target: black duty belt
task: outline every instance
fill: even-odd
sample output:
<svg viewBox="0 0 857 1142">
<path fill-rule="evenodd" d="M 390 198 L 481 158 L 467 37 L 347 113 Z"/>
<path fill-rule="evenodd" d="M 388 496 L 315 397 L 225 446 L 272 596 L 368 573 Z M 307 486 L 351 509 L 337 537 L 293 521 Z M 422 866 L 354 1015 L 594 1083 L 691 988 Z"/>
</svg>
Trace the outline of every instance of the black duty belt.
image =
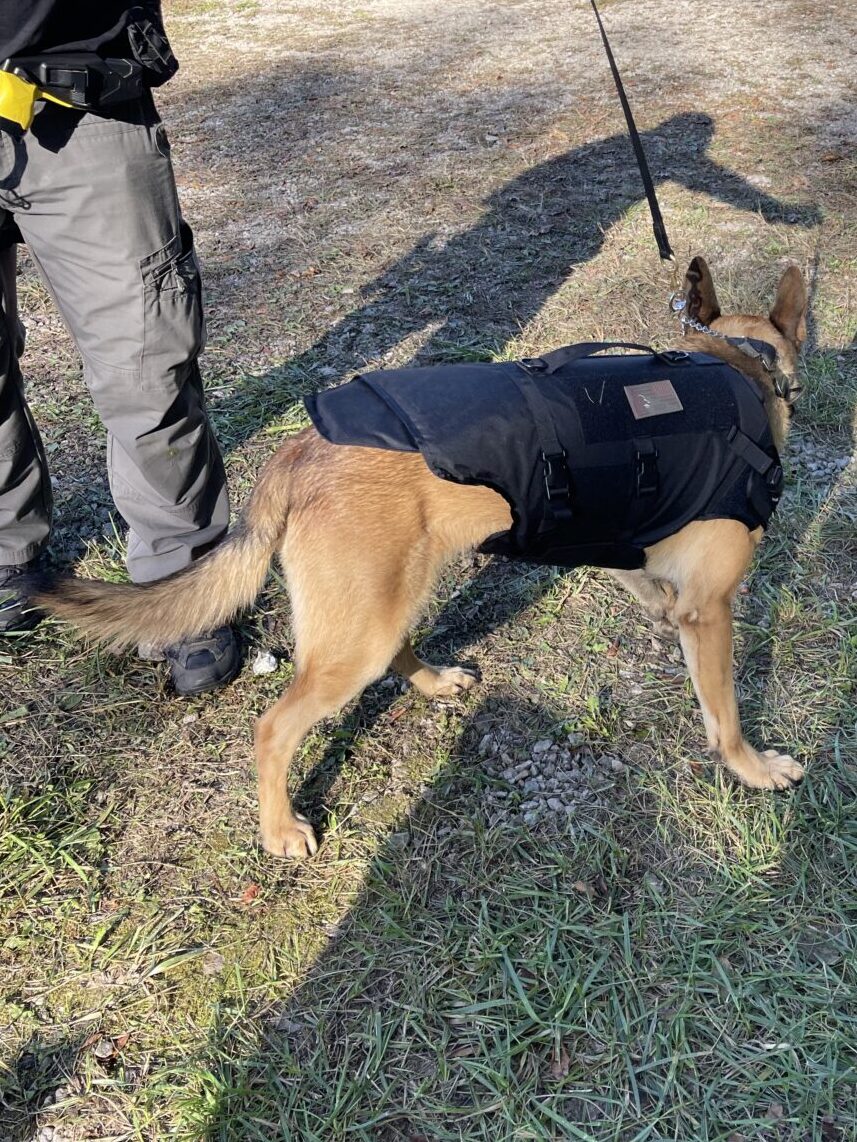
<svg viewBox="0 0 857 1142">
<path fill-rule="evenodd" d="M 0 72 L 16 78 L 7 82 L 20 84 L 13 90 L 3 92 L 6 104 L 16 110 L 3 116 L 27 130 L 27 108 L 21 109 L 28 97 L 21 87 L 30 87 L 29 101 L 45 98 L 80 111 L 98 111 L 116 104 L 139 99 L 147 88 L 160 86 L 175 74 L 178 63 L 162 30 L 140 9 L 134 11 L 136 18 L 124 29 L 130 50 L 128 58 L 102 57 L 94 52 L 44 53 L 9 57 L 0 64 Z"/>
<path fill-rule="evenodd" d="M 0 68 L 37 88 L 39 93 L 77 110 L 96 110 L 118 103 L 139 99 L 148 85 L 144 67 L 135 60 L 118 58 L 103 58 L 94 53 L 69 53 L 13 57 L 6 60 Z"/>
</svg>

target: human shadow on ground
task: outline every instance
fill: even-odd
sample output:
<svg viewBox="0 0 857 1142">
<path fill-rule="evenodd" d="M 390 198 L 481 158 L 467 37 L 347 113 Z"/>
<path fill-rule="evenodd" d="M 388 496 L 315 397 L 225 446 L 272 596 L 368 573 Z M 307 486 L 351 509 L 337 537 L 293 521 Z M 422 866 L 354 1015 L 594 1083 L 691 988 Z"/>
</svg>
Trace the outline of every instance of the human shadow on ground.
<svg viewBox="0 0 857 1142">
<path fill-rule="evenodd" d="M 491 195 L 478 222 L 438 247 L 431 232 L 361 291 L 363 302 L 302 354 L 245 381 L 212 410 L 218 433 L 231 450 L 284 414 L 295 401 L 295 384 L 284 384 L 284 377 L 301 378 L 306 392 L 322 387 L 319 366 L 342 375 L 359 371 L 367 360 L 381 358 L 410 336 L 432 329 L 413 364 L 490 356 L 534 318 L 575 269 L 598 255 L 611 228 L 644 197 L 628 135 L 618 134 L 576 148 L 524 172 Z M 709 115 L 688 111 L 670 117 L 641 136 L 657 184 L 670 180 L 741 210 L 759 213 L 766 221 L 813 227 L 820 221 L 820 211 L 812 204 L 788 203 L 761 192 L 742 176 L 708 157 L 716 123 Z"/>
<path fill-rule="evenodd" d="M 439 247 L 431 232 L 361 291 L 362 303 L 298 356 L 271 366 L 262 376 L 248 376 L 211 403 L 211 417 L 225 452 L 236 449 L 288 412 L 299 394 L 322 387 L 324 375 L 344 376 L 362 369 L 367 360 L 382 358 L 410 336 L 432 329 L 412 364 L 483 357 L 500 350 L 535 317 L 575 269 L 598 255 L 611 228 L 644 197 L 628 135 L 620 133 L 573 149 L 524 172 L 489 196 L 480 220 Z M 688 111 L 674 115 L 641 135 L 656 183 L 670 180 L 739 209 L 759 214 L 768 222 L 812 227 L 820 221 L 820 211 L 812 204 L 787 202 L 759 191 L 747 179 L 708 156 L 716 122 L 706 114 Z M 104 531 L 103 504 L 93 507 L 91 491 L 75 490 L 64 505 L 64 517 L 85 526 L 94 535 Z M 247 272 L 241 302 L 248 313 L 270 290 L 270 281 Z M 54 545 L 60 564 L 80 554 L 81 541 L 57 536 Z M 263 148 L 266 135 L 256 134 L 253 143 Z"/>
<path fill-rule="evenodd" d="M 213 410 L 219 434 L 234 448 L 288 410 L 295 400 L 294 376 L 303 377 L 306 391 L 317 390 L 321 364 L 340 373 L 358 371 L 367 357 L 381 357 L 417 331 L 433 329 L 414 364 L 482 355 L 502 346 L 539 312 L 575 267 L 598 255 L 610 227 L 642 198 L 639 175 L 627 135 L 621 134 L 575 149 L 525 172 L 491 196 L 478 223 L 435 250 L 431 234 L 363 290 L 364 304 L 339 323 L 305 353 L 246 382 Z M 813 206 L 789 204 L 761 193 L 743 178 L 707 157 L 716 124 L 708 115 L 687 111 L 671 117 L 642 136 L 656 182 L 671 179 L 695 191 L 702 190 L 737 208 L 758 211 L 767 221 L 814 226 L 820 214 Z M 469 598 L 480 601 L 475 631 L 459 623 L 460 598 L 439 614 L 436 626 L 462 630 L 465 643 L 482 637 L 520 610 L 521 596 L 514 586 L 517 574 L 490 564 L 467 585 Z M 330 754 L 312 773 L 298 804 L 316 820 L 337 772 Z M 349 723 L 367 728 L 361 707 Z M 450 651 L 458 656 L 462 644 L 455 640 Z M 383 700 L 372 716 L 377 717 L 389 703 Z M 525 604 L 532 600 L 533 592 L 524 592 Z"/>
<path fill-rule="evenodd" d="M 474 704 L 445 766 L 373 858 L 361 893 L 297 988 L 285 999 L 241 1018 L 228 995 L 217 1012 L 207 1051 L 181 1073 L 203 1072 L 208 1093 L 206 1142 L 234 1142 L 252 1136 L 309 1142 L 345 1137 L 384 1142 L 512 1137 L 604 1139 L 632 1134 L 657 1121 L 671 1137 L 714 1137 L 755 1123 L 762 1139 L 771 1102 L 808 1127 L 802 1138 L 846 1139 L 847 1012 L 830 1012 L 831 996 L 846 969 L 848 934 L 817 937 L 827 921 L 824 906 L 807 908 L 800 879 L 745 871 L 726 860 L 700 859 L 699 842 L 661 805 L 648 767 L 661 764 L 655 742 L 646 759 L 591 792 L 585 785 L 532 831 L 515 824 L 513 802 L 492 821 L 486 809 L 505 760 L 479 759 L 483 735 L 500 735 L 514 762 L 531 756 L 538 738 L 562 739 L 569 711 L 506 692 Z M 814 1042 L 843 1080 L 814 1088 L 799 1069 L 767 1067 L 752 1083 L 735 1082 L 736 1068 L 755 1040 L 778 1040 L 794 1015 L 778 998 L 785 971 L 800 972 L 804 1019 L 834 1019 L 840 1036 L 825 1028 Z M 819 855 L 832 847 L 841 875 L 848 876 L 843 817 L 829 778 L 802 798 L 799 844 Z M 739 795 L 736 814 L 752 815 L 755 794 Z M 678 1050 L 673 1029 L 688 1026 L 689 1041 Z M 770 922 L 775 908 L 786 933 Z"/>
</svg>

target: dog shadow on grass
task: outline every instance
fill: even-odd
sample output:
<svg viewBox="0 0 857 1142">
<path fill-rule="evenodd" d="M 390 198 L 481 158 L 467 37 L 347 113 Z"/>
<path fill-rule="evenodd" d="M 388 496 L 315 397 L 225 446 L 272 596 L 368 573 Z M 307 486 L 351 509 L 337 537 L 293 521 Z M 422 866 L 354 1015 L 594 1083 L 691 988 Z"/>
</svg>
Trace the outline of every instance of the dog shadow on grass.
<svg viewBox="0 0 857 1142">
<path fill-rule="evenodd" d="M 208 1142 L 242 1139 L 264 1123 L 267 1137 L 300 1140 L 331 1138 L 347 1126 L 358 1137 L 383 1142 L 459 1136 L 425 1129 L 429 1123 L 406 1109 L 418 1085 L 444 1097 L 438 1069 L 438 1050 L 452 1058 L 466 1058 L 471 1047 L 472 1020 L 455 1016 L 457 956 L 466 957 L 468 934 L 463 922 L 484 907 L 490 877 L 513 876 L 524 898 L 543 888 L 536 850 L 515 856 L 507 846 L 503 869 L 492 867 L 491 853 L 481 843 L 479 773 L 462 771 L 461 760 L 476 757 L 483 736 L 501 734 L 505 749 L 525 757 L 529 744 L 557 730 L 564 713 L 522 699 L 514 693 L 497 692 L 469 711 L 445 766 L 434 779 L 431 789 L 420 795 L 372 861 L 359 896 L 297 991 L 283 1004 L 269 1007 L 255 1024 L 256 1042 L 237 1038 L 228 1008 L 217 1016 L 205 1065 L 220 1096 L 202 1136 Z M 373 1106 L 371 1070 L 380 1063 L 386 1031 L 377 1036 L 379 1020 L 409 1041 L 401 1089 L 389 1088 Z M 342 982 L 326 997 L 324 1013 L 317 1006 L 316 983 L 336 976 Z M 450 1123 L 468 1107 L 459 1090 L 448 1107 Z M 447 660 L 457 639 L 439 638 Z M 555 821 L 555 838 L 568 827 L 564 817 Z M 410 1019 L 420 1026 L 413 1040 L 406 1028 Z M 504 972 L 499 959 L 492 970 Z M 594 829 L 597 812 L 588 817 Z M 378 716 L 389 702 L 375 708 Z"/>
<path fill-rule="evenodd" d="M 777 719 L 779 704 L 778 685 L 787 686 L 788 701 L 793 701 L 793 692 L 784 679 L 779 682 L 778 642 L 788 642 L 795 604 L 799 606 L 804 584 L 812 580 L 820 558 L 838 572 L 830 578 L 846 580 L 857 571 L 854 555 L 854 508 L 849 510 L 845 500 L 857 501 L 857 490 L 845 470 L 857 447 L 857 404 L 842 391 L 857 392 L 857 336 L 847 347 L 819 350 L 812 305 L 809 310 L 808 337 L 804 352 L 806 392 L 797 409 L 784 457 L 790 475 L 784 503 L 773 520 L 771 529 L 760 548 L 750 572 L 750 596 L 738 611 L 746 629 L 741 661 L 735 664 L 740 689 L 749 688 L 751 701 L 741 701 L 745 730 L 750 740 L 764 740 L 767 722 Z M 816 707 L 819 696 L 810 688 L 805 696 L 809 707 Z M 821 445 L 812 433 L 821 427 L 827 437 Z M 778 742 L 778 746 L 812 748 L 806 743 Z M 809 670 L 801 670 L 799 680 L 812 678 Z M 825 607 L 821 596 L 813 604 Z"/>
</svg>

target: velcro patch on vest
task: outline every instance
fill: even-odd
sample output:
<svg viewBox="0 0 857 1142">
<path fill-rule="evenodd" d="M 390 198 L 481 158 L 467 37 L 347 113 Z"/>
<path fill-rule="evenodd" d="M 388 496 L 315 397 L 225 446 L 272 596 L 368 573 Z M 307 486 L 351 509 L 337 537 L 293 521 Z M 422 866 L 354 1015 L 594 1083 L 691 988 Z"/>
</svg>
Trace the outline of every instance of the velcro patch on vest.
<svg viewBox="0 0 857 1142">
<path fill-rule="evenodd" d="M 630 405 L 634 418 L 638 420 L 650 417 L 683 411 L 682 403 L 669 380 L 662 380 L 631 386 L 624 386 L 624 391 Z"/>
</svg>

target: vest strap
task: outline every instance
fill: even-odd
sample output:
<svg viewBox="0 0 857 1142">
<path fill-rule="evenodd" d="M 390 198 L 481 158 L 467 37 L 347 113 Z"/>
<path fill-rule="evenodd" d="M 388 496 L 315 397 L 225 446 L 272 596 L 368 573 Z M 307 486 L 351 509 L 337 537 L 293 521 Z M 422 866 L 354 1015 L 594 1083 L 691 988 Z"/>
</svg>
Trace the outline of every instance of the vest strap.
<svg viewBox="0 0 857 1142">
<path fill-rule="evenodd" d="M 567 455 L 558 438 L 550 409 L 533 377 L 533 372 L 544 371 L 535 363 L 541 360 L 536 359 L 531 363 L 520 362 L 520 369 L 510 370 L 509 376 L 523 397 L 533 419 L 540 445 L 545 493 L 545 512 L 539 531 L 548 530 L 574 517 L 571 507 L 571 481 L 567 463 Z"/>
<path fill-rule="evenodd" d="M 735 452 L 758 473 L 764 476 L 768 475 L 770 469 L 775 466 L 779 467 L 777 460 L 762 449 L 736 426 L 732 426 L 727 436 L 727 441 Z"/>
<path fill-rule="evenodd" d="M 680 350 L 659 351 L 643 344 L 619 341 L 609 342 L 586 342 L 559 348 L 543 354 L 539 357 L 523 359 L 518 363 L 529 373 L 537 373 L 552 374 L 565 365 L 610 349 L 620 348 L 637 350 L 650 355 L 661 363 L 671 367 L 689 362 L 690 356 L 687 352 Z"/>
</svg>

